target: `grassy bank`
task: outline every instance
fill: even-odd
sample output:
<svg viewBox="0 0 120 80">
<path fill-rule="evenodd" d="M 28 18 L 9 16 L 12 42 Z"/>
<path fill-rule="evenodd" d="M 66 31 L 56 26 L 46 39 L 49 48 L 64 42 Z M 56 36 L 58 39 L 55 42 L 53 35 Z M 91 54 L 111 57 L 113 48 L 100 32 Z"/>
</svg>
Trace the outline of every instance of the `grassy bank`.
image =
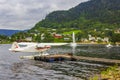
<svg viewBox="0 0 120 80">
<path fill-rule="evenodd" d="M 99 74 L 97 74 L 93 77 L 89 79 L 91 80 L 120 80 L 120 67 L 116 66 L 112 66 L 114 67 L 109 67 L 107 70 L 103 71 Z"/>
</svg>

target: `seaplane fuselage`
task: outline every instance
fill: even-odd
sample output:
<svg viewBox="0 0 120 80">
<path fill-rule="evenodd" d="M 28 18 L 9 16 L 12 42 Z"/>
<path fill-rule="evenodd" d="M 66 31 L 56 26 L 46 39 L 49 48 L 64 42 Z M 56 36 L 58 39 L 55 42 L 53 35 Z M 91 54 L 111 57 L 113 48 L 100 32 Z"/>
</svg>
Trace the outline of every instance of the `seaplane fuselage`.
<svg viewBox="0 0 120 80">
<path fill-rule="evenodd" d="M 52 45 L 53 46 L 60 46 L 68 44 L 69 43 L 31 43 L 23 42 L 19 43 L 15 42 L 11 45 L 13 46 L 8 50 L 15 52 L 43 52 L 50 49 Z M 21 46 L 22 46 L 22 47 L 21 48 Z"/>
</svg>

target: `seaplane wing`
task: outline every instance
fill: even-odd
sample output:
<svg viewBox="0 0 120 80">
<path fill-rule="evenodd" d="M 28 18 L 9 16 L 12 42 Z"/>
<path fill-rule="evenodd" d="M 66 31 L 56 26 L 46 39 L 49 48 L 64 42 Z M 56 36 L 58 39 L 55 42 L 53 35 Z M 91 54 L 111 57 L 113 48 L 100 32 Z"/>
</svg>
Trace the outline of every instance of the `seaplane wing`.
<svg viewBox="0 0 120 80">
<path fill-rule="evenodd" d="M 37 45 L 39 43 L 31 42 L 22 42 L 18 43 L 18 45 L 22 45 L 26 46 Z"/>
<path fill-rule="evenodd" d="M 28 42 L 21 42 L 17 44 L 22 45 L 24 45 L 28 46 L 35 45 L 39 46 L 43 45 L 50 46 L 58 46 L 67 45 L 69 43 L 40 43 Z"/>
<path fill-rule="evenodd" d="M 38 43 L 37 45 L 39 46 L 43 45 L 50 46 L 60 46 L 70 44 L 68 43 Z"/>
</svg>

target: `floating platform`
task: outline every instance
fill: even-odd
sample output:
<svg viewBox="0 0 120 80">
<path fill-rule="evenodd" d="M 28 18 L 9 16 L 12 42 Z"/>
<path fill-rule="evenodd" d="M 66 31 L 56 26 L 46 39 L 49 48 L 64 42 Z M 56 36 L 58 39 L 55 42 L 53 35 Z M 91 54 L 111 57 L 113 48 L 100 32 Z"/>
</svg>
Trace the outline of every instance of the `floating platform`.
<svg viewBox="0 0 120 80">
<path fill-rule="evenodd" d="M 70 53 L 66 53 L 68 54 L 55 54 L 43 56 L 34 56 L 34 60 L 36 60 L 48 62 L 61 61 L 68 60 L 72 61 L 77 59 L 74 59 L 72 54 Z"/>
</svg>

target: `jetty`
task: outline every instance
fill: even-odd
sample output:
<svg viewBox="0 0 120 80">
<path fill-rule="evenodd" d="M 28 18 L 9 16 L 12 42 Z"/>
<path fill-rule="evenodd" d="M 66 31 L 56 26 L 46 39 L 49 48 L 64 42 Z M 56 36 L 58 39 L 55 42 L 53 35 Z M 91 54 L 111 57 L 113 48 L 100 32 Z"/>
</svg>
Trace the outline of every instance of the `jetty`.
<svg viewBox="0 0 120 80">
<path fill-rule="evenodd" d="M 83 61 L 96 62 L 102 63 L 113 64 L 120 64 L 120 60 L 109 59 L 99 58 L 87 57 L 81 56 L 77 56 L 70 54 L 72 53 L 69 53 L 65 54 L 55 54 L 43 56 L 34 56 L 34 58 L 32 59 L 37 60 L 49 62 L 58 61 L 68 60 L 73 61 L 79 61 L 79 60 Z"/>
<path fill-rule="evenodd" d="M 120 60 L 111 59 L 99 58 L 88 57 L 80 56 L 73 56 L 74 59 L 78 60 L 82 60 L 94 62 L 104 63 L 111 64 L 119 64 L 120 66 Z"/>
<path fill-rule="evenodd" d="M 47 62 L 59 61 L 68 60 L 72 61 L 73 60 L 77 60 L 75 59 L 74 59 L 72 54 L 70 53 L 66 53 L 68 54 L 54 54 L 43 56 L 34 56 L 34 60 L 46 61 Z"/>
</svg>

